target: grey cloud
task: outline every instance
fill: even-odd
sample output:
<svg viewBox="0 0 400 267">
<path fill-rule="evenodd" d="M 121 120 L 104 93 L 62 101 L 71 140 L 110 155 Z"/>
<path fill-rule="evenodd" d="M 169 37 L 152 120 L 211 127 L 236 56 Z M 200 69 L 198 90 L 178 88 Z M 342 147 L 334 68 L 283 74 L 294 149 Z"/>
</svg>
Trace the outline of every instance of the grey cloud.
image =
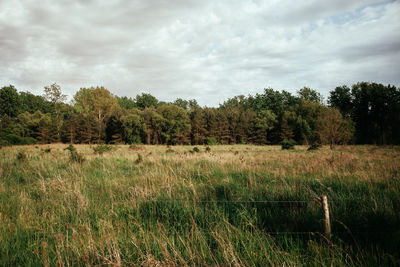
<svg viewBox="0 0 400 267">
<path fill-rule="evenodd" d="M 257 92 L 269 86 L 294 92 L 306 84 L 326 94 L 337 85 L 365 80 L 400 84 L 399 72 L 393 62 L 399 59 L 400 22 L 396 17 L 400 9 L 400 2 L 350 1 L 249 1 L 200 1 L 196 0 L 100 1 L 20 1 L 4 0 L 0 4 L 0 85 L 12 83 L 20 90 L 33 90 L 36 94 L 47 84 L 58 82 L 69 95 L 73 95 L 81 86 L 105 85 L 113 94 L 133 97 L 139 92 L 148 92 L 163 100 L 173 100 L 178 97 L 197 99 L 201 105 L 217 105 L 232 96 Z M 339 22 L 331 17 L 341 17 Z"/>
</svg>

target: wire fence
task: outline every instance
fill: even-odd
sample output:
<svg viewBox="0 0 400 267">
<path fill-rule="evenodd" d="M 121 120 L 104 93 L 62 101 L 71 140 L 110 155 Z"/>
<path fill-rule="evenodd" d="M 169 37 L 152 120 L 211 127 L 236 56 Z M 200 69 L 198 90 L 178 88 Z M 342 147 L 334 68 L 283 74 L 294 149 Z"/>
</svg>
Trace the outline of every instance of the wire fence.
<svg viewBox="0 0 400 267">
<path fill-rule="evenodd" d="M 293 200 L 272 200 L 274 199 L 266 200 L 224 200 L 212 199 L 208 200 L 179 198 L 175 199 L 164 199 L 148 200 L 145 202 L 162 203 L 191 203 L 195 204 L 199 203 L 216 204 L 269 204 L 267 203 L 276 204 L 287 204 L 312 203 L 320 206 L 322 215 L 320 219 L 322 226 L 320 231 L 264 231 L 264 233 L 272 235 L 311 235 L 315 236 L 322 235 L 328 239 L 331 235 L 331 225 L 329 213 L 331 209 L 329 207 L 329 203 L 332 204 L 336 202 L 363 202 L 368 201 L 368 199 L 357 198 L 331 198 L 329 201 L 326 195 L 322 195 L 321 197 L 316 197 L 311 199 Z M 345 226 L 346 230 L 342 231 L 335 231 L 335 234 L 378 234 L 389 233 L 386 231 L 352 231 Z M 373 199 L 369 199 L 370 201 L 374 201 Z M 324 196 L 325 198 L 325 204 L 324 201 Z M 342 224 L 341 222 L 338 223 Z"/>
</svg>

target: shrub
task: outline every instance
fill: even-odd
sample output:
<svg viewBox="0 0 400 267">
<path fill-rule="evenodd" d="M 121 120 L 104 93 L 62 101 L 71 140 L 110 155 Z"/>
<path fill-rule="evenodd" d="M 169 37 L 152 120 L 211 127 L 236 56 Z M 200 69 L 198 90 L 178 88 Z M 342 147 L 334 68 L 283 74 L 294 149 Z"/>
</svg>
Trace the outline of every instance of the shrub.
<svg viewBox="0 0 400 267">
<path fill-rule="evenodd" d="M 25 145 L 36 144 L 37 142 L 38 141 L 34 138 L 30 137 L 21 137 L 17 135 L 13 134 L 3 134 L 2 137 L 2 142 L 12 145 Z"/>
<path fill-rule="evenodd" d="M 140 162 L 144 162 L 143 161 L 142 155 L 138 153 L 138 157 L 136 161 L 135 160 L 136 164 L 142 163 Z"/>
<path fill-rule="evenodd" d="M 211 150 L 211 149 L 208 145 L 205 149 L 206 152 L 210 152 Z"/>
<path fill-rule="evenodd" d="M 209 145 L 216 145 L 218 144 L 217 140 L 213 137 L 207 137 L 206 140 L 206 144 Z"/>
<path fill-rule="evenodd" d="M 108 145 L 100 144 L 101 145 L 97 145 L 97 146 L 92 148 L 95 154 L 97 154 L 101 155 L 106 152 L 111 151 L 113 149 L 112 146 Z"/>
<path fill-rule="evenodd" d="M 24 151 L 19 151 L 21 152 L 18 152 L 17 156 L 17 160 L 20 161 L 25 161 L 27 157 Z"/>
<path fill-rule="evenodd" d="M 70 160 L 74 162 L 81 163 L 85 160 L 83 156 L 79 153 L 77 152 L 75 147 L 71 144 L 66 148 L 63 150 L 69 150 L 70 152 Z"/>
<path fill-rule="evenodd" d="M 294 149 L 295 143 L 295 141 L 291 140 L 285 140 L 287 139 L 283 140 L 281 144 L 282 150 L 287 150 Z"/>
<path fill-rule="evenodd" d="M 311 151 L 320 149 L 321 148 L 321 144 L 317 143 L 313 143 L 307 150 L 307 151 Z"/>
<path fill-rule="evenodd" d="M 44 149 L 44 152 L 49 153 L 51 152 L 51 148 L 48 148 Z"/>
<path fill-rule="evenodd" d="M 71 144 L 66 148 L 63 150 L 76 151 L 76 148 Z"/>
<path fill-rule="evenodd" d="M 197 153 L 201 151 L 200 150 L 198 147 L 195 147 L 194 146 L 193 151 Z"/>
</svg>

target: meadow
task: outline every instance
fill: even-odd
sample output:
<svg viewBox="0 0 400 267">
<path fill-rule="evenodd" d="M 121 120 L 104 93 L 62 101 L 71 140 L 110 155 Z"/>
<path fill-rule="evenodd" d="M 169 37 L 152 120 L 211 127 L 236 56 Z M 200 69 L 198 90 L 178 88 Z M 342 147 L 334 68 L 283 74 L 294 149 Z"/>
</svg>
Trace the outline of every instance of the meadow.
<svg viewBox="0 0 400 267">
<path fill-rule="evenodd" d="M 221 145 L 211 146 L 208 152 L 204 146 L 199 146 L 199 152 L 193 152 L 193 146 L 140 146 L 116 145 L 102 154 L 95 153 L 96 145 L 75 145 L 79 158 L 72 158 L 66 144 L 3 147 L 0 150 L 0 266 L 81 266 L 104 265 L 122 266 L 131 265 L 159 266 L 395 266 L 400 264 L 400 147 L 354 146 L 339 146 L 332 150 L 327 147 L 308 152 L 306 146 L 296 146 L 294 150 L 281 150 L 280 146 Z M 323 235 L 323 216 L 320 201 L 321 194 L 327 194 L 331 213 L 332 235 L 329 239 Z"/>
</svg>

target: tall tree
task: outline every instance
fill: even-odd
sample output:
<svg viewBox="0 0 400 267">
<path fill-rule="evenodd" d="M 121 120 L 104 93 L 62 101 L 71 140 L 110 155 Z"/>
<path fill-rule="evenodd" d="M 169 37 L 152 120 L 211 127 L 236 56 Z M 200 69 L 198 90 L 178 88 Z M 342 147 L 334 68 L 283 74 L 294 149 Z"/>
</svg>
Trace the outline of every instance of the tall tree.
<svg viewBox="0 0 400 267">
<path fill-rule="evenodd" d="M 267 144 L 268 142 L 268 133 L 273 127 L 276 122 L 276 115 L 272 112 L 269 110 L 263 110 L 258 113 L 254 119 L 252 123 L 252 132 L 250 140 L 254 143 L 259 144 Z"/>
<path fill-rule="evenodd" d="M 14 86 L 10 85 L 8 86 L 2 87 L 0 90 L 0 116 L 6 115 L 10 117 L 15 117 L 19 114 L 20 108 L 20 101 L 18 93 Z"/>
<path fill-rule="evenodd" d="M 350 118 L 352 114 L 353 107 L 351 90 L 348 86 L 344 85 L 342 86 L 336 87 L 332 92 L 331 90 L 330 95 L 328 99 L 328 103 L 330 107 L 339 109 L 339 110 L 345 118 Z"/>
<path fill-rule="evenodd" d="M 304 87 L 297 92 L 297 93 L 300 99 L 306 100 L 312 102 L 320 104 L 323 104 L 323 98 L 321 94 L 315 90 L 312 89 L 308 87 Z"/>
<path fill-rule="evenodd" d="M 133 144 L 140 144 L 145 139 L 146 129 L 146 125 L 143 118 L 142 113 L 140 110 L 136 109 L 131 109 L 124 115 L 120 117 L 120 120 L 122 125 L 124 136 L 124 140 L 126 143 Z"/>
<path fill-rule="evenodd" d="M 49 86 L 45 86 L 44 89 L 44 97 L 45 99 L 53 104 L 55 113 L 55 118 L 57 138 L 57 141 L 61 141 L 61 131 L 60 131 L 64 121 L 62 116 L 61 115 L 61 109 L 62 105 L 65 101 L 67 96 L 63 94 L 62 93 L 61 87 L 55 83 L 54 83 Z"/>
<path fill-rule="evenodd" d="M 142 93 L 141 95 L 137 95 L 135 101 L 136 99 L 136 104 L 138 108 L 143 109 L 144 109 L 148 107 L 155 107 L 155 109 L 158 105 L 158 101 L 157 98 L 147 93 Z"/>
<path fill-rule="evenodd" d="M 188 115 L 187 111 L 182 108 L 172 104 L 164 105 L 158 107 L 157 112 L 161 114 L 165 120 L 163 122 L 163 128 L 164 142 L 168 144 L 181 144 L 190 142 L 189 138 L 190 132 L 190 119 Z"/>
<path fill-rule="evenodd" d="M 116 98 L 106 89 L 103 87 L 93 87 L 89 88 L 82 88 L 75 94 L 74 99 L 75 108 L 80 112 L 86 115 L 90 115 L 95 116 L 97 125 L 97 142 L 100 143 L 105 135 L 105 125 L 106 121 L 113 111 L 118 105 Z"/>
<path fill-rule="evenodd" d="M 144 108 L 143 114 L 144 122 L 146 126 L 147 131 L 146 132 L 146 144 L 158 144 L 162 142 L 161 138 L 162 136 L 163 127 L 164 121 L 165 120 L 161 114 L 157 113 L 157 112 L 154 107 Z"/>
<path fill-rule="evenodd" d="M 342 115 L 338 109 L 330 108 L 324 108 L 317 122 L 317 132 L 319 136 L 322 143 L 329 144 L 332 150 L 336 144 L 344 144 L 351 140 L 354 132 L 354 127 L 350 119 L 344 119 Z"/>
<path fill-rule="evenodd" d="M 204 144 L 206 139 L 206 135 L 207 131 L 205 127 L 206 125 L 206 121 L 204 111 L 202 108 L 197 108 L 192 111 L 190 115 L 191 125 L 191 142 L 193 145 Z"/>
</svg>

